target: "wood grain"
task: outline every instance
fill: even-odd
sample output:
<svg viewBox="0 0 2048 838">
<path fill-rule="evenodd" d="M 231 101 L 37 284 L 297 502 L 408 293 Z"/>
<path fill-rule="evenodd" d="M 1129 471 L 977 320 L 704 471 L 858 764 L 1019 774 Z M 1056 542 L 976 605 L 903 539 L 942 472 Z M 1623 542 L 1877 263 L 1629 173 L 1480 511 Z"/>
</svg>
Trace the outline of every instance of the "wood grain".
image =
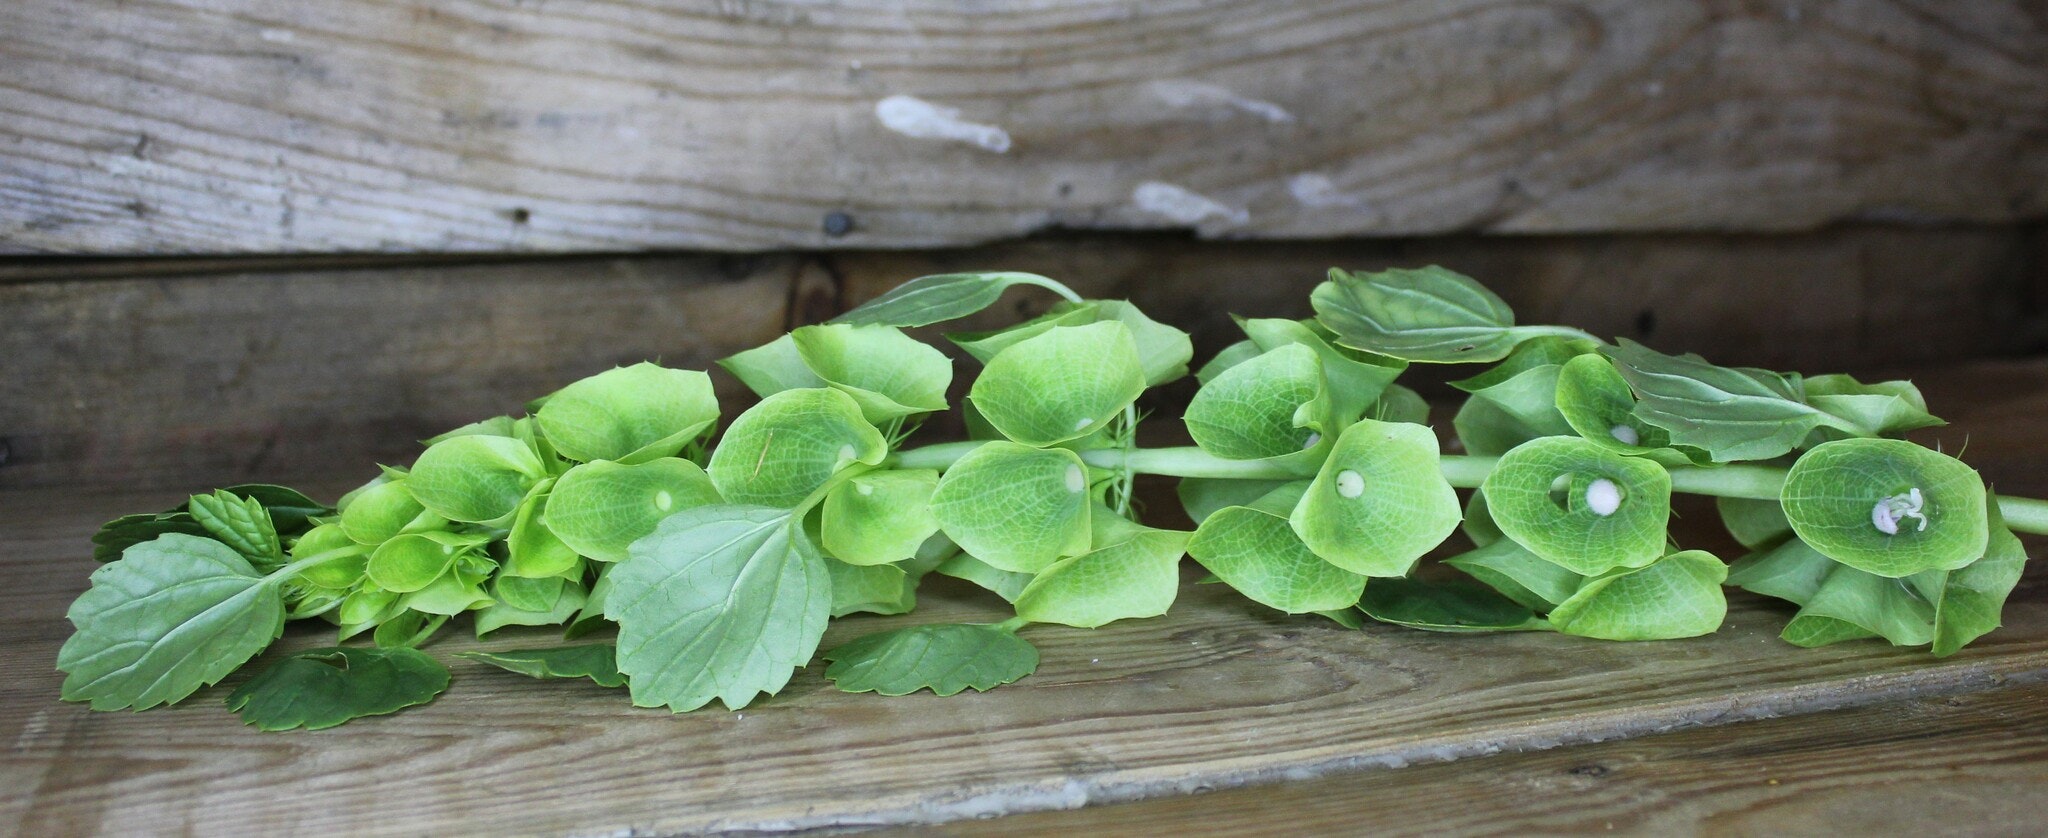
<svg viewBox="0 0 2048 838">
<path fill-rule="evenodd" d="M 1047 0 L 995 5 L 944 0 L 635 0 L 265 3 L 258 0 L 18 0 L 0 6 L 0 251 L 86 253 L 857 248 L 959 245 L 1051 229 L 1192 229 L 1211 237 L 1302 238 L 1479 231 L 1792 230 L 1853 218 L 2009 220 L 2048 212 L 2048 14 L 2029 0 L 1963 3 L 1868 0 L 1813 5 L 1712 0 L 1398 3 L 1381 0 Z M 1005 132 L 1005 143 L 921 139 L 885 126 L 877 106 L 907 95 Z"/>
<path fill-rule="evenodd" d="M 1347 773 L 1305 782 L 1271 784 L 1121 805 L 953 823 L 913 833 L 953 836 L 1041 835 L 1256 834 L 1493 835 L 1910 835 L 2020 836 L 2038 833 L 2048 798 L 2048 688 L 2031 686 L 1880 705 L 1545 751 L 1416 767 L 1397 772 Z"/>
<path fill-rule="evenodd" d="M 1865 225 L 1814 234 L 1497 237 L 1297 243 L 1193 242 L 1177 236 L 1061 236 L 986 247 L 911 253 L 872 251 L 751 257 L 658 256 L 419 265 L 414 257 L 0 262 L 0 351 L 8 373 L 0 378 L 0 487 L 67 485 L 203 486 L 344 472 L 411 458 L 415 439 L 519 406 L 524 400 L 611 364 L 654 358 L 690 368 L 772 339 L 788 325 L 816 322 L 918 274 L 975 269 L 1028 269 L 1066 280 L 1091 296 L 1131 297 L 1157 318 L 1192 331 L 1203 359 L 1238 336 L 1227 314 L 1305 316 L 1308 292 L 1332 264 L 1361 268 L 1442 263 L 1480 277 L 1514 303 L 1524 322 L 1562 322 L 1734 363 L 1815 371 L 1891 367 L 2037 349 L 2048 337 L 2031 290 L 2041 266 L 2024 231 L 2008 228 L 1921 229 Z M 1004 325 L 1050 304 L 1048 294 L 1021 291 L 967 327 Z M 1192 389 L 1184 382 L 1147 397 L 1158 416 L 1175 416 Z M 730 415 L 745 404 L 742 387 L 717 372 Z"/>
<path fill-rule="evenodd" d="M 1739 596 L 1725 630 L 1709 638 L 1661 643 L 1604 643 L 1557 636 L 1445 636 L 1380 627 L 1350 632 L 1314 617 L 1284 618 L 1213 586 L 1188 585 L 1171 615 L 1094 630 L 1032 629 L 1045 661 L 1033 677 L 982 695 L 888 698 L 838 693 L 808 668 L 779 696 L 736 713 L 713 711 L 676 715 L 632 709 L 620 695 L 582 684 L 538 682 L 456 659 L 452 691 L 435 704 L 325 732 L 273 735 L 248 730 L 217 704 L 239 676 L 170 710 L 101 714 L 56 701 L 55 649 L 68 632 L 60 613 L 92 568 L 83 543 L 93 524 L 118 512 L 164 506 L 163 496 L 62 491 L 0 494 L 0 722 L 0 819 L 25 835 L 157 832 L 415 834 L 459 832 L 664 833 L 943 822 L 1598 741 L 1687 727 L 1981 690 L 2048 677 L 2048 588 L 2031 579 L 2008 607 L 2004 628 L 1949 660 L 1869 642 L 1800 651 L 1774 638 L 1786 612 Z M 992 597 L 938 584 L 913 617 L 837 621 L 826 644 L 906 622 L 993 620 L 1005 613 Z M 295 625 L 280 650 L 324 645 L 332 635 Z M 537 631 L 482 645 L 503 648 L 554 642 L 552 633 Z M 431 647 L 442 656 L 480 644 L 456 635 Z"/>
</svg>

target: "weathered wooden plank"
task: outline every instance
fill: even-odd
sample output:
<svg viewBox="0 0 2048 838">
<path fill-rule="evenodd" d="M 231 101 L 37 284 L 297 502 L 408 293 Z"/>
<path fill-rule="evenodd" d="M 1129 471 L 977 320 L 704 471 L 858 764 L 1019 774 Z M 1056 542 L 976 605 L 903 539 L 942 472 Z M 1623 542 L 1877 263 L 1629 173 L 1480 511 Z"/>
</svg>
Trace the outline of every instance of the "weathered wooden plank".
<svg viewBox="0 0 2048 838">
<path fill-rule="evenodd" d="M 1527 322 L 1564 322 L 1738 363 L 1817 371 L 1942 361 L 2031 348 L 2043 337 L 2028 292 L 2038 265 L 2022 232 L 2009 228 L 1923 229 L 1864 226 L 1797 236 L 1682 235 L 1378 240 L 1275 244 L 1190 242 L 1180 237 L 1071 236 L 960 250 L 756 257 L 644 257 L 463 265 L 419 265 L 309 257 L 306 262 L 194 260 L 75 263 L 23 262 L 0 268 L 1 357 L 0 433 L 13 453 L 0 466 L 0 486 L 75 484 L 197 486 L 359 469 L 412 457 L 416 439 L 501 411 L 609 364 L 652 358 L 691 367 L 774 338 L 787 323 L 814 322 L 916 275 L 965 269 L 1030 269 L 1068 281 L 1090 295 L 1131 297 L 1160 319 L 1193 330 L 1203 358 L 1237 336 L 1227 314 L 1306 316 L 1308 292 L 1331 264 L 1365 268 L 1440 262 L 1479 276 L 1506 295 Z M 1050 302 L 1050 294 L 1021 292 L 977 324 L 1007 323 Z M 1189 392 L 1185 383 L 1162 392 L 1152 406 L 1171 417 Z M 724 396 L 744 395 L 736 383 L 718 373 Z"/>
<path fill-rule="evenodd" d="M 2048 212 L 2048 20 L 2027 0 L 1946 4 L 1872 0 L 1824 4 L 1591 1 L 1542 4 L 1172 0 L 1039 0 L 995 6 L 946 0 L 505 2 L 276 4 L 250 0 L 16 0 L 0 9 L 0 251 L 100 253 L 842 248 L 959 245 L 1053 228 L 1190 228 L 1207 236 L 1301 238 L 1446 232 L 1808 228 L 1842 218 L 2006 220 Z"/>
<path fill-rule="evenodd" d="M 1948 660 L 1869 641 L 1801 651 L 1774 638 L 1787 612 L 1738 595 L 1727 628 L 1710 638 L 1654 643 L 1604 643 L 1552 635 L 1454 636 L 1377 627 L 1353 632 L 1314 617 L 1289 618 L 1250 604 L 1217 585 L 1187 585 L 1169 616 L 1086 631 L 1041 626 L 1027 631 L 1045 660 L 1035 676 L 985 694 L 888 698 L 835 692 L 812 667 L 779 695 L 734 714 L 715 710 L 676 715 L 632 709 L 622 696 L 584 684 L 539 682 L 454 659 L 455 685 L 438 703 L 328 731 L 282 735 L 252 732 L 217 705 L 238 677 L 165 711 L 99 714 L 59 702 L 51 662 L 68 629 L 60 616 L 92 567 L 83 544 L 94 523 L 120 512 L 160 507 L 174 499 L 150 493 L 93 494 L 72 490 L 0 493 L 0 727 L 0 819 L 26 834 L 249 833 L 439 834 L 453 832 L 639 834 L 942 822 L 991 814 L 1044 810 L 1620 738 L 1688 727 L 1983 690 L 2048 677 L 2048 587 L 2029 579 L 2008 606 L 2004 628 Z M 916 621 L 996 620 L 1007 613 L 993 597 L 938 583 L 911 617 L 838 620 L 826 643 Z M 286 633 L 286 650 L 327 644 L 332 635 L 301 626 Z M 550 631 L 482 643 L 493 649 L 554 642 Z M 456 635 L 430 647 L 439 656 L 480 645 Z"/>
<path fill-rule="evenodd" d="M 1041 835 L 1230 834 L 1519 835 L 1540 834 L 1703 835 L 1951 835 L 2012 836 L 2038 833 L 2048 800 L 2048 687 L 2024 686 L 1545 751 L 1366 774 L 1342 774 L 1307 782 L 1274 784 L 1112 806 L 955 823 L 914 833 L 957 836 Z"/>
</svg>

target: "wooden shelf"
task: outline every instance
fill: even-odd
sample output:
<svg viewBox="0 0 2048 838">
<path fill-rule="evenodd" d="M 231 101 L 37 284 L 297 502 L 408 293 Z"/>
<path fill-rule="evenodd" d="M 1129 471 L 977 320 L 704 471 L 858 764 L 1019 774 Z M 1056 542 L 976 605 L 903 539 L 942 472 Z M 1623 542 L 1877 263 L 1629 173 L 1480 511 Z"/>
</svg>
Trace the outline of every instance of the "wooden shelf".
<svg viewBox="0 0 2048 838">
<path fill-rule="evenodd" d="M 449 652 L 550 642 L 541 630 L 479 642 L 454 634 L 431 646 L 456 672 L 452 689 L 437 703 L 319 733 L 262 734 L 219 706 L 237 676 L 168 710 L 99 714 L 57 700 L 56 650 L 70 631 L 62 616 L 92 567 L 86 540 L 95 525 L 120 513 L 168 505 L 176 497 L 78 488 L 0 493 L 0 775 L 0 820 L 24 835 L 165 832 L 258 834 L 659 833 L 947 823 L 987 816 L 1143 800 L 1133 805 L 997 821 L 992 828 L 1156 831 L 1162 825 L 1256 831 L 1289 814 L 1328 828 L 1595 829 L 1608 820 L 1635 829 L 1703 829 L 1717 813 L 1784 800 L 1793 789 L 1757 789 L 1761 771 L 1783 757 L 1821 783 L 1949 795 L 1916 811 L 1953 813 L 1952 827 L 1984 814 L 2039 812 L 2048 784 L 2037 767 L 2048 740 L 2037 683 L 2048 680 L 2048 588 L 2037 571 L 2012 596 L 2003 628 L 1948 660 L 1867 641 L 1803 651 L 1776 640 L 1787 610 L 1738 592 L 1722 632 L 1696 640 L 1621 644 L 1545 635 L 1451 636 L 1372 626 L 1361 632 L 1262 610 L 1220 586 L 1188 585 L 1171 615 L 1094 630 L 1030 628 L 1045 662 L 1033 677 L 985 694 L 889 698 L 838 693 L 811 667 L 779 695 L 737 713 L 709 710 L 679 715 L 639 709 L 591 684 L 539 682 L 448 656 Z M 2040 494 L 2048 482 L 2034 425 L 2048 364 L 1982 364 L 1921 377 L 1938 409 L 1957 423 L 1936 436 L 1950 445 L 1972 438 L 1969 454 L 2006 491 Z M 919 611 L 906 618 L 851 618 L 835 624 L 826 644 L 902 623 L 1001 618 L 1000 602 L 960 585 L 932 584 Z M 329 633 L 295 625 L 272 654 L 329 643 Z M 1352 809 L 1288 804 L 1350 788 Z M 1650 793 L 1698 803 L 1654 818 Z M 1935 772 L 1953 783 L 1929 786 L 1887 767 Z M 1556 797 L 1548 810 L 1509 805 L 1539 791 Z M 1480 790 L 1516 777 L 1493 807 Z M 1279 790 L 1188 794 L 1285 782 Z M 1385 813 L 1407 799 L 1432 802 L 1394 817 Z M 1616 777 L 1573 772 L 1583 765 L 1607 766 Z M 1579 798 L 1591 809 L 1563 817 Z"/>
</svg>

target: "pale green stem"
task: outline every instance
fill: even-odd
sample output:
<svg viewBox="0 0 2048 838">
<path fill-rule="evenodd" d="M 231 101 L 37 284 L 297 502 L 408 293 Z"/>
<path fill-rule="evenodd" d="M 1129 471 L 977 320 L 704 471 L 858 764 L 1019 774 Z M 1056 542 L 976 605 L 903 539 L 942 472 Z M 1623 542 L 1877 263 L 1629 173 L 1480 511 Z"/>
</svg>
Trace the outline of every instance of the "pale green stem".
<svg viewBox="0 0 2048 838">
<path fill-rule="evenodd" d="M 1264 461 L 1224 459 L 1192 447 L 1151 449 L 1099 449 L 1077 452 L 1089 466 L 1176 477 L 1272 480 L 1306 479 L 1314 475 Z M 1733 464 L 1715 467 L 1674 466 L 1669 468 L 1674 492 L 1720 497 L 1777 500 L 1780 496 L 1788 470 L 1777 466 Z M 2048 500 L 2000 496 L 1997 503 L 2008 528 L 2018 532 L 2048 535 Z M 969 442 L 935 445 L 895 454 L 893 467 L 943 469 L 983 443 Z M 1452 487 L 1477 488 L 1497 464 L 1499 457 L 1451 455 L 1442 457 L 1440 469 Z"/>
</svg>

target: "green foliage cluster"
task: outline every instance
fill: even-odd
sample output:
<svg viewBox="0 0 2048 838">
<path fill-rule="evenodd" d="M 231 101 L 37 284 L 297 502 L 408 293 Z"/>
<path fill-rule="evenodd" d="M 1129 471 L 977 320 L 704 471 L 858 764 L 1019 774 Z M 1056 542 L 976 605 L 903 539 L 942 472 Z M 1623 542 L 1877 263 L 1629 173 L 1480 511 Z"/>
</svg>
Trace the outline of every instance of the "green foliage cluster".
<svg viewBox="0 0 2048 838">
<path fill-rule="evenodd" d="M 1685 639 L 1718 629 L 1729 584 L 1796 604 L 1784 639 L 1804 647 L 1873 636 L 1946 655 L 1993 628 L 2026 559 L 2002 512 L 2044 526 L 2039 502 L 1993 500 L 1973 469 L 1897 435 L 1938 423 L 1911 384 L 1722 367 L 1560 327 L 1517 325 L 1506 303 L 1471 279 L 1436 267 L 1365 274 L 1337 271 L 1313 293 L 1314 319 L 1239 319 L 1243 336 L 1194 373 L 1201 385 L 1182 418 L 1194 448 L 1137 449 L 1138 397 L 1190 372 L 1190 339 L 1120 300 L 1082 300 L 1051 279 L 1015 272 L 919 278 L 830 323 L 806 327 L 720 363 L 761 398 L 718 432 L 722 412 L 707 374 L 638 363 L 580 380 L 528 405 L 529 415 L 488 419 L 432 438 L 410 468 L 389 467 L 330 507 L 278 486 L 238 486 L 194 497 L 177 510 L 119 518 L 93 538 L 101 566 L 69 615 L 77 630 L 60 652 L 65 698 L 109 710 L 171 704 L 235 671 L 272 644 L 288 619 L 317 619 L 371 643 L 289 655 L 233 690 L 227 704 L 260 729 L 320 728 L 429 701 L 448 685 L 447 667 L 418 648 L 463 614 L 479 637 L 509 626 L 559 626 L 568 640 L 615 626 L 615 640 L 465 656 L 535 678 L 586 679 L 650 708 L 745 707 L 821 656 L 841 690 L 893 694 L 991 689 L 1032 673 L 1040 656 L 1018 632 L 1033 623 L 1087 628 L 1165 613 L 1176 598 L 1183 555 L 1249 599 L 1279 611 L 1448 632 L 1545 631 L 1609 640 Z M 925 417 L 950 408 L 954 361 L 902 330 L 972 315 L 1018 284 L 1054 290 L 1066 299 L 1039 317 L 1001 330 L 947 336 L 983 368 L 965 391 L 966 442 L 905 446 Z M 1013 605 L 1016 618 L 992 625 L 919 625 L 862 637 L 819 654 L 828 621 L 852 613 L 909 613 L 921 579 L 934 573 L 971 581 Z M 1733 563 L 1675 544 L 1667 529 L 1674 489 L 1717 495 L 1728 530 L 1754 552 Z M 1454 385 L 1470 395 L 1451 422 L 1460 453 L 1444 454 L 1422 398 L 1395 379 L 1412 363 L 1488 365 Z M 1139 472 L 1176 476 L 1193 532 L 1147 527 L 1133 510 L 1130 483 Z M 1424 565 L 1461 528 L 1474 549 Z"/>
</svg>

